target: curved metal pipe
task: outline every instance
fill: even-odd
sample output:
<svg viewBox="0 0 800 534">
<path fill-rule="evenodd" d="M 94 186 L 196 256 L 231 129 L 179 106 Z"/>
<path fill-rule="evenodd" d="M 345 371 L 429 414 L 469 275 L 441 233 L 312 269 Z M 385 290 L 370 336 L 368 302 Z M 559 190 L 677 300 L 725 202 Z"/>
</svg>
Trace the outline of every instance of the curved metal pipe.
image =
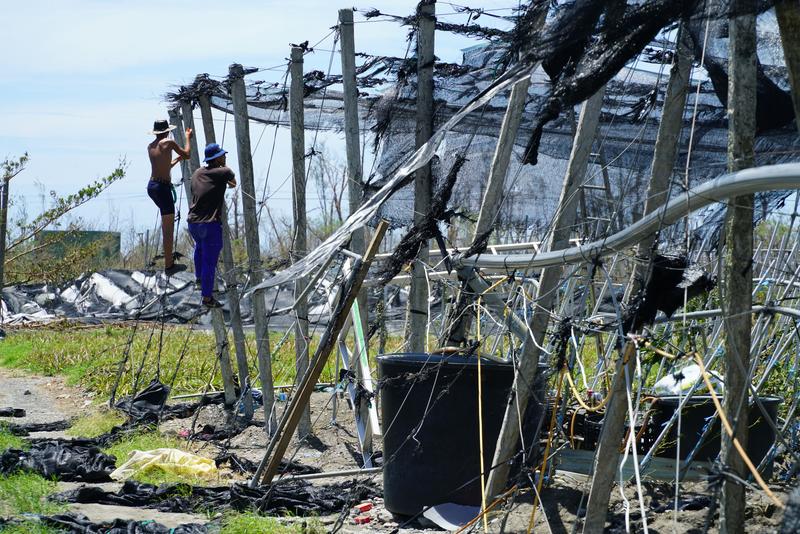
<svg viewBox="0 0 800 534">
<path fill-rule="evenodd" d="M 453 263 L 458 267 L 466 266 L 502 272 L 517 269 L 539 268 L 547 266 L 591 262 L 596 259 L 629 248 L 660 229 L 674 223 L 687 214 L 713 203 L 737 196 L 772 190 L 791 189 L 800 189 L 800 163 L 791 163 L 753 168 L 721 176 L 689 190 L 687 194 L 679 194 L 665 205 L 621 231 L 606 238 L 583 245 L 560 250 L 534 254 L 482 255 L 468 258 L 456 256 Z"/>
</svg>

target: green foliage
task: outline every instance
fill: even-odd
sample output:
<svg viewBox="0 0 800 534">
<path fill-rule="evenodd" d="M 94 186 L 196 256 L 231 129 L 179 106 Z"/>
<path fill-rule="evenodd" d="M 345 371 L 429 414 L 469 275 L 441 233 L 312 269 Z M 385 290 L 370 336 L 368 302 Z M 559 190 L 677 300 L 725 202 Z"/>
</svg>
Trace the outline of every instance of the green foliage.
<svg viewBox="0 0 800 534">
<path fill-rule="evenodd" d="M 47 243 L 35 246 L 30 245 L 31 240 L 44 230 L 51 227 L 58 228 L 61 224 L 61 219 L 69 212 L 95 198 L 107 188 L 124 177 L 127 164 L 123 159 L 114 171 L 106 177 L 100 178 L 71 194 L 62 197 L 51 190 L 51 207 L 29 222 L 17 221 L 15 234 L 16 238 L 12 239 L 6 248 L 5 264 L 9 280 L 17 283 L 35 281 L 58 282 L 77 276 L 86 266 L 86 259 L 96 256 L 98 244 L 74 247 L 56 261 L 48 262 L 37 261 L 32 255 L 43 247 L 53 243 Z M 6 175 L 15 169 L 18 174 L 24 167 L 24 163 L 6 161 L 2 166 Z M 78 224 L 71 224 L 67 230 L 75 233 L 80 229 Z"/>
<path fill-rule="evenodd" d="M 0 453 L 8 449 L 27 449 L 29 446 L 28 442 L 20 437 L 13 434 L 9 431 L 0 423 Z"/>
<path fill-rule="evenodd" d="M 4 534 L 56 534 L 63 533 L 64 531 L 53 528 L 34 520 L 26 521 L 17 524 L 13 524 L 2 527 L 0 527 L 0 531 Z"/>
<path fill-rule="evenodd" d="M 93 412 L 78 418 L 75 422 L 66 432 L 69 435 L 77 437 L 93 438 L 108 432 L 114 427 L 120 425 L 125 422 L 125 418 L 118 412 L 102 406 L 98 411 Z"/>
<path fill-rule="evenodd" d="M 64 509 L 64 506 L 49 501 L 45 498 L 57 491 L 57 482 L 48 480 L 37 474 L 20 472 L 12 475 L 0 477 L 0 516 L 8 516 L 27 513 L 42 514 L 48 515 L 57 513 Z"/>
<path fill-rule="evenodd" d="M 115 326 L 73 329 L 68 327 L 9 331 L 0 354 L 0 365 L 21 369 L 50 376 L 59 375 L 66 376 L 68 384 L 80 386 L 105 398 L 109 396 L 121 361 L 134 331 L 134 326 Z M 212 388 L 221 389 L 222 385 L 217 363 L 215 339 L 212 332 L 171 326 L 165 326 L 163 345 L 159 351 L 160 324 L 155 323 L 141 323 L 137 326 L 118 392 L 119 396 L 130 394 L 133 390 L 137 372 L 144 358 L 144 369 L 139 382 L 139 389 L 152 379 L 158 362 L 160 366 L 162 381 L 170 382 L 185 348 L 185 354 L 179 368 L 173 390 L 177 394 L 203 391 L 210 377 Z M 283 334 L 271 332 L 272 367 L 275 384 L 293 383 L 295 375 L 293 337 L 288 338 L 281 347 L 277 346 Z M 254 338 L 251 334 L 247 337 L 251 376 L 257 376 Z M 332 357 L 320 379 L 326 382 L 332 381 L 335 373 Z M 318 335 L 311 344 L 312 354 L 318 343 Z M 228 343 L 233 346 L 232 336 Z"/>
<path fill-rule="evenodd" d="M 326 531 L 321 524 L 316 520 L 312 519 L 290 525 L 281 524 L 278 520 L 272 517 L 266 517 L 257 515 L 253 513 L 230 513 L 223 517 L 220 534 L 249 534 L 253 533 L 268 534 L 321 534 Z"/>
</svg>

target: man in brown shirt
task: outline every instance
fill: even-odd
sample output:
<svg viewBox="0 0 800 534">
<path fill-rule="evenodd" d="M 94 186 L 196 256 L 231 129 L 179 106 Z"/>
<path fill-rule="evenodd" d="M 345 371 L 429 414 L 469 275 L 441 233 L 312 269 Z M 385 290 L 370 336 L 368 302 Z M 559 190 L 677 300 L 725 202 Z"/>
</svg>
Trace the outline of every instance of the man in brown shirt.
<svg viewBox="0 0 800 534">
<path fill-rule="evenodd" d="M 174 188 L 171 183 L 170 170 L 178 162 L 189 157 L 191 148 L 190 141 L 193 129 L 187 128 L 185 146 L 181 147 L 169 136 L 169 132 L 176 127 L 164 120 L 159 120 L 154 122 L 153 132 L 156 137 L 148 146 L 148 153 L 151 165 L 151 175 L 147 190 L 149 195 L 161 212 L 165 273 L 169 276 L 186 269 L 186 265 L 174 263 L 173 248 L 173 237 L 175 210 Z M 173 160 L 172 151 L 177 152 L 178 156 Z"/>
<path fill-rule="evenodd" d="M 236 186 L 235 176 L 232 170 L 226 166 L 226 152 L 217 143 L 211 143 L 205 149 L 205 160 L 208 166 L 197 169 L 192 177 L 192 198 L 187 221 L 189 231 L 195 242 L 194 260 L 196 278 L 200 281 L 203 306 L 217 308 L 222 305 L 213 298 L 216 266 L 222 247 L 222 233 L 221 216 L 224 206 L 226 188 L 232 188 Z"/>
</svg>

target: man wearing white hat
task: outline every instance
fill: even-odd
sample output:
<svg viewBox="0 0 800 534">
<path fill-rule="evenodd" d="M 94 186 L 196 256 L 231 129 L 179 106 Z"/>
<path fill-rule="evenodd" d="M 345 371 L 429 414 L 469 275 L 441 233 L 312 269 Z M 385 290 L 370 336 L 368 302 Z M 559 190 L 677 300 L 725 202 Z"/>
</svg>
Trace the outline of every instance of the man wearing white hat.
<svg viewBox="0 0 800 534">
<path fill-rule="evenodd" d="M 165 273 L 169 276 L 186 269 L 186 265 L 174 263 L 173 248 L 173 235 L 175 212 L 175 192 L 171 182 L 170 172 L 172 167 L 182 159 L 188 159 L 191 151 L 190 140 L 192 133 L 191 127 L 186 129 L 185 146 L 181 147 L 169 136 L 169 132 L 176 128 L 165 120 L 156 120 L 151 133 L 157 137 L 148 146 L 148 153 L 151 165 L 151 176 L 147 188 L 148 194 L 161 212 Z M 172 151 L 177 153 L 178 157 L 172 160 Z"/>
</svg>

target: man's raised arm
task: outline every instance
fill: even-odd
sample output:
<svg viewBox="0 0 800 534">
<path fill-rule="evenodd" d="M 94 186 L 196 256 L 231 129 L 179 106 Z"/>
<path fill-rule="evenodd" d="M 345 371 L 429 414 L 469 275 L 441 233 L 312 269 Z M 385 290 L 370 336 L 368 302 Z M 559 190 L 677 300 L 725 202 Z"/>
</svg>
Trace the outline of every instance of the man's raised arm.
<svg viewBox="0 0 800 534">
<path fill-rule="evenodd" d="M 188 159 L 190 155 L 191 151 L 191 146 L 190 142 L 193 131 L 190 127 L 185 130 L 185 145 L 182 149 L 174 140 L 170 140 L 168 146 L 177 153 L 180 157 L 173 161 L 172 164 L 173 165 L 182 159 Z"/>
</svg>

